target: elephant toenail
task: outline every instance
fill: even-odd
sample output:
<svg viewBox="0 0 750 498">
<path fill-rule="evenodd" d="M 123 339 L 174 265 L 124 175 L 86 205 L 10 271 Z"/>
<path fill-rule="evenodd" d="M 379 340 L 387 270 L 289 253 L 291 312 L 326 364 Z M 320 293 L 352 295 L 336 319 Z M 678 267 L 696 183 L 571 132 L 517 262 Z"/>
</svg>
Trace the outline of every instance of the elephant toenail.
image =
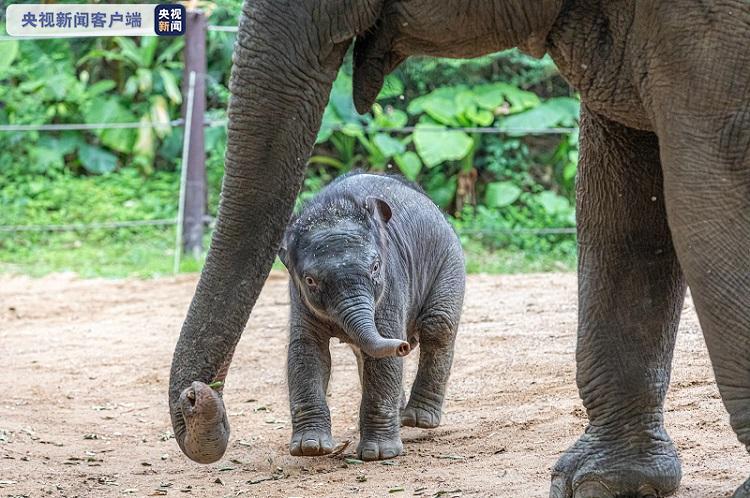
<svg viewBox="0 0 750 498">
<path fill-rule="evenodd" d="M 319 444 L 317 440 L 312 439 L 308 439 L 304 441 L 303 440 L 302 447 L 304 450 L 316 450 L 319 448 Z"/>
<path fill-rule="evenodd" d="M 574 492 L 574 498 L 614 498 L 614 495 L 610 491 L 603 483 L 596 481 L 585 481 L 577 486 Z"/>
<path fill-rule="evenodd" d="M 638 496 L 642 498 L 659 498 L 659 494 L 654 487 L 648 484 L 646 484 L 641 486 L 638 490 Z"/>
</svg>

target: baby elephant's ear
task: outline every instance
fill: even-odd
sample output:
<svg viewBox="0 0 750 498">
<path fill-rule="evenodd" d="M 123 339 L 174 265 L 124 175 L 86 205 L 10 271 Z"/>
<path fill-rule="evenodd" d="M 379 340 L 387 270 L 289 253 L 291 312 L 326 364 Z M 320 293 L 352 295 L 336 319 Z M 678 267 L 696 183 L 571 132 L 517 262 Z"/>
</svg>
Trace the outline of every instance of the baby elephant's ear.
<svg viewBox="0 0 750 498">
<path fill-rule="evenodd" d="M 289 269 L 288 252 L 292 237 L 291 233 L 293 224 L 297 218 L 296 216 L 292 216 L 292 218 L 288 224 L 282 239 L 278 252 L 278 256 L 281 261 L 287 269 Z"/>
<path fill-rule="evenodd" d="M 281 261 L 287 269 L 289 268 L 288 261 L 288 251 L 286 243 L 286 239 L 285 238 L 282 242 L 278 252 L 278 256 Z"/>
<path fill-rule="evenodd" d="M 379 198 L 371 196 L 368 196 L 366 200 L 366 206 L 368 211 L 372 216 L 380 219 L 384 225 L 388 223 L 392 216 L 392 211 L 390 205 L 385 201 Z"/>
</svg>

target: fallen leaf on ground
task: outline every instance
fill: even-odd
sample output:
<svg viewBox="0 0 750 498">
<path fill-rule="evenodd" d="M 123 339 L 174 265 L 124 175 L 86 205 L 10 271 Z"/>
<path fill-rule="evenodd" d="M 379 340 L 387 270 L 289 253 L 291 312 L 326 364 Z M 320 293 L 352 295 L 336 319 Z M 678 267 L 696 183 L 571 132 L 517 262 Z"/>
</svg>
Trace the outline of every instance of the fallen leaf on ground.
<svg viewBox="0 0 750 498">
<path fill-rule="evenodd" d="M 332 451 L 329 455 L 329 457 L 334 457 L 340 454 L 348 447 L 351 442 L 350 438 L 349 439 L 343 440 L 334 447 Z"/>
</svg>

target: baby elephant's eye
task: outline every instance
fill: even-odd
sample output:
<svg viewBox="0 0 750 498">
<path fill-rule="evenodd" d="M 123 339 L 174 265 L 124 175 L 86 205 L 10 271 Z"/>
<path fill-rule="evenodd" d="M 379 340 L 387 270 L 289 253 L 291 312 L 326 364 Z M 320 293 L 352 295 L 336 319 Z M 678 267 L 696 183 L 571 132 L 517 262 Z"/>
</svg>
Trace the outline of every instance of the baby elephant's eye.
<svg viewBox="0 0 750 498">
<path fill-rule="evenodd" d="M 312 287 L 316 286 L 316 282 L 314 278 L 308 275 L 303 278 L 308 286 Z"/>
<path fill-rule="evenodd" d="M 381 261 L 377 260 L 373 262 L 371 266 L 371 273 L 373 274 L 377 274 L 380 269 L 380 262 Z"/>
</svg>

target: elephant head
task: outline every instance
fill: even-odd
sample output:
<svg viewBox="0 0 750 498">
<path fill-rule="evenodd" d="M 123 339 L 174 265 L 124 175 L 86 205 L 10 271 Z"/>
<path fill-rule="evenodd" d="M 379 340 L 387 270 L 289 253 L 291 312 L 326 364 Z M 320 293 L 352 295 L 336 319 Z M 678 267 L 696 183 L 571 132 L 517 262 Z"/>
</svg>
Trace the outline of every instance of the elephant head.
<svg viewBox="0 0 750 498">
<path fill-rule="evenodd" d="M 381 336 L 375 324 L 375 307 L 386 291 L 386 277 L 388 270 L 387 245 L 384 231 L 393 214 L 387 201 L 368 196 L 365 206 L 360 206 L 354 198 L 314 199 L 294 222 L 290 223 L 283 240 L 279 256 L 291 275 L 293 287 L 310 312 L 326 321 L 332 321 L 345 332 L 351 342 L 371 357 L 406 356 L 410 351 L 409 342 Z"/>
<path fill-rule="evenodd" d="M 231 77 L 227 152 L 219 213 L 208 256 L 179 338 L 172 362 L 169 390 L 170 411 L 175 437 L 185 455 L 198 462 L 211 463 L 222 457 L 228 443 L 229 427 L 221 389 L 235 348 L 273 262 L 303 179 L 305 166 L 317 134 L 333 80 L 351 43 L 356 39 L 354 54 L 354 100 L 360 112 L 369 108 L 382 86 L 384 77 L 409 55 L 420 54 L 456 57 L 470 57 L 522 45 L 532 52 L 543 53 L 544 41 L 561 8 L 562 0 L 309 0 L 245 0 L 236 42 Z"/>
</svg>

